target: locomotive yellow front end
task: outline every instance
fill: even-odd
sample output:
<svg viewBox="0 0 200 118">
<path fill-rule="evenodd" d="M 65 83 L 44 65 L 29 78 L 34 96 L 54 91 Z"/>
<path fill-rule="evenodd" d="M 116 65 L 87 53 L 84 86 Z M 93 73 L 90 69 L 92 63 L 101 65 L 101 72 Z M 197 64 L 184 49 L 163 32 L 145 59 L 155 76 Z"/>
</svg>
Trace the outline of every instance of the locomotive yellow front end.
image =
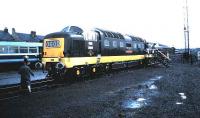
<svg viewBox="0 0 200 118">
<path fill-rule="evenodd" d="M 64 62 L 62 62 L 64 57 L 64 53 L 63 55 L 64 49 L 64 38 L 46 38 L 48 39 L 44 39 L 43 48 L 43 56 L 42 61 L 43 65 L 46 70 L 50 71 L 55 68 L 57 69 L 61 69 L 65 67 L 65 66 Z"/>
</svg>

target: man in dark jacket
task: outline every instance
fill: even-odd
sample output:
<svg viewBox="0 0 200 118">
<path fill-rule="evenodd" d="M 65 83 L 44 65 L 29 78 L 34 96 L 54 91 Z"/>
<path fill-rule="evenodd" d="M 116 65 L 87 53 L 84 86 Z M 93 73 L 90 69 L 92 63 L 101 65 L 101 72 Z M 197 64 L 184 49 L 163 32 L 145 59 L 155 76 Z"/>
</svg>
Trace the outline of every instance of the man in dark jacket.
<svg viewBox="0 0 200 118">
<path fill-rule="evenodd" d="M 24 89 L 28 88 L 29 92 L 31 92 L 31 80 L 30 75 L 34 76 L 34 75 L 32 71 L 28 65 L 29 63 L 27 58 L 24 58 L 24 63 L 20 68 L 18 73 L 21 75 L 21 88 Z"/>
</svg>

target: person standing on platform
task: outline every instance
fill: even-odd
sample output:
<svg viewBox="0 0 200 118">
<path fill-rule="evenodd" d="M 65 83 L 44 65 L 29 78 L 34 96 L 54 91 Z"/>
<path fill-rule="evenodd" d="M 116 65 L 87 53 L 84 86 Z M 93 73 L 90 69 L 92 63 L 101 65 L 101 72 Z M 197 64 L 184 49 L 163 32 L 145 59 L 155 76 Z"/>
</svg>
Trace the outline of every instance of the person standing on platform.
<svg viewBox="0 0 200 118">
<path fill-rule="evenodd" d="M 29 65 L 28 58 L 25 57 L 24 59 L 24 63 L 23 64 L 20 68 L 18 72 L 21 76 L 21 84 L 20 82 L 21 86 L 21 89 L 25 89 L 28 88 L 28 89 L 31 94 L 31 79 L 30 75 L 34 76 L 33 72 L 32 71 L 28 65 Z"/>
</svg>

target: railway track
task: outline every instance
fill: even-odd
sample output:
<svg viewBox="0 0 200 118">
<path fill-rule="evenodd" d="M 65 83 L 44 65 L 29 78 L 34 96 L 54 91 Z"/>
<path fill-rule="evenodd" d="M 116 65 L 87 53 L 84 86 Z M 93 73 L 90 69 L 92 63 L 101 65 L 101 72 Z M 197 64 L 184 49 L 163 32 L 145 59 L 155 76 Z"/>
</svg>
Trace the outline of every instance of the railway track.
<svg viewBox="0 0 200 118">
<path fill-rule="evenodd" d="M 47 78 L 39 80 L 32 81 L 31 84 L 31 88 L 32 92 L 30 93 L 32 94 L 43 91 L 44 90 L 48 90 L 48 89 L 61 86 L 71 84 L 77 81 L 83 81 L 91 79 L 90 77 L 85 77 L 80 79 L 80 78 L 76 80 L 75 79 L 71 79 L 71 82 L 70 79 L 68 81 L 64 80 L 58 81 L 59 80 L 55 80 L 49 77 L 47 77 Z M 20 88 L 20 84 L 11 84 L 13 85 L 9 85 L 1 86 L 0 89 L 0 101 L 16 98 L 23 95 L 24 93 L 28 93 L 28 90 L 21 90 Z M 118 70 L 115 70 L 111 71 L 108 75 L 111 75 L 117 72 L 121 71 L 123 70 L 116 69 Z M 97 73 L 93 79 L 96 78 L 97 78 L 102 75 L 102 73 L 98 73 L 98 75 Z M 137 69 L 135 68 L 131 68 L 133 69 L 129 69 L 128 70 Z M 104 73 L 103 75 L 107 75 L 108 74 Z M 125 70 L 123 71 L 128 71 L 126 70 L 128 69 L 123 69 Z M 137 67 L 137 68 L 141 68 L 142 67 Z M 84 79 L 85 78 L 87 79 Z"/>
<path fill-rule="evenodd" d="M 26 93 L 28 93 L 28 90 L 24 90 L 20 89 L 20 84 L 15 84 L 11 85 L 7 85 L 0 87 L 0 101 L 4 100 L 13 99 L 11 98 L 16 98 Z M 54 87 L 64 85 L 60 83 L 57 83 L 54 79 L 48 78 L 46 79 L 39 80 L 33 81 L 32 80 L 31 87 L 32 93 L 30 94 L 33 94 L 43 90 L 47 90 L 46 89 Z"/>
</svg>

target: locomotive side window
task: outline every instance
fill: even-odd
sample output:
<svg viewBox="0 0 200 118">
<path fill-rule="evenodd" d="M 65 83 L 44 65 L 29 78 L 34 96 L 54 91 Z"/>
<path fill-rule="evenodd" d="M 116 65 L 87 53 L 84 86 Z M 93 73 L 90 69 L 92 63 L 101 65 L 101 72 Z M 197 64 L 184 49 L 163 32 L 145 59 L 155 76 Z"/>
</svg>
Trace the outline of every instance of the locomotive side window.
<svg viewBox="0 0 200 118">
<path fill-rule="evenodd" d="M 144 49 L 144 44 L 141 44 L 141 49 Z"/>
<path fill-rule="evenodd" d="M 113 47 L 116 48 L 117 48 L 117 41 L 113 41 Z"/>
<path fill-rule="evenodd" d="M 134 50 L 135 49 L 137 49 L 137 44 L 135 42 L 133 45 Z"/>
<path fill-rule="evenodd" d="M 126 43 L 126 49 L 131 49 L 132 45 L 130 43 Z"/>
<path fill-rule="evenodd" d="M 109 47 L 109 41 L 108 40 L 104 40 L 104 45 L 105 47 Z"/>
<path fill-rule="evenodd" d="M 126 43 L 126 47 L 129 48 L 131 47 L 131 44 L 130 43 Z"/>
<path fill-rule="evenodd" d="M 120 42 L 120 47 L 123 48 L 124 47 L 124 43 L 122 42 Z"/>
<path fill-rule="evenodd" d="M 143 48 L 142 44 L 138 44 L 138 48 L 140 49 L 144 49 Z"/>
<path fill-rule="evenodd" d="M 14 46 L 11 46 L 9 49 L 9 53 L 19 53 L 19 51 L 18 47 Z"/>
<path fill-rule="evenodd" d="M 8 53 L 8 47 L 6 46 L 0 46 L 0 53 Z"/>
<path fill-rule="evenodd" d="M 20 53 L 28 53 L 28 47 L 20 47 Z"/>
</svg>

